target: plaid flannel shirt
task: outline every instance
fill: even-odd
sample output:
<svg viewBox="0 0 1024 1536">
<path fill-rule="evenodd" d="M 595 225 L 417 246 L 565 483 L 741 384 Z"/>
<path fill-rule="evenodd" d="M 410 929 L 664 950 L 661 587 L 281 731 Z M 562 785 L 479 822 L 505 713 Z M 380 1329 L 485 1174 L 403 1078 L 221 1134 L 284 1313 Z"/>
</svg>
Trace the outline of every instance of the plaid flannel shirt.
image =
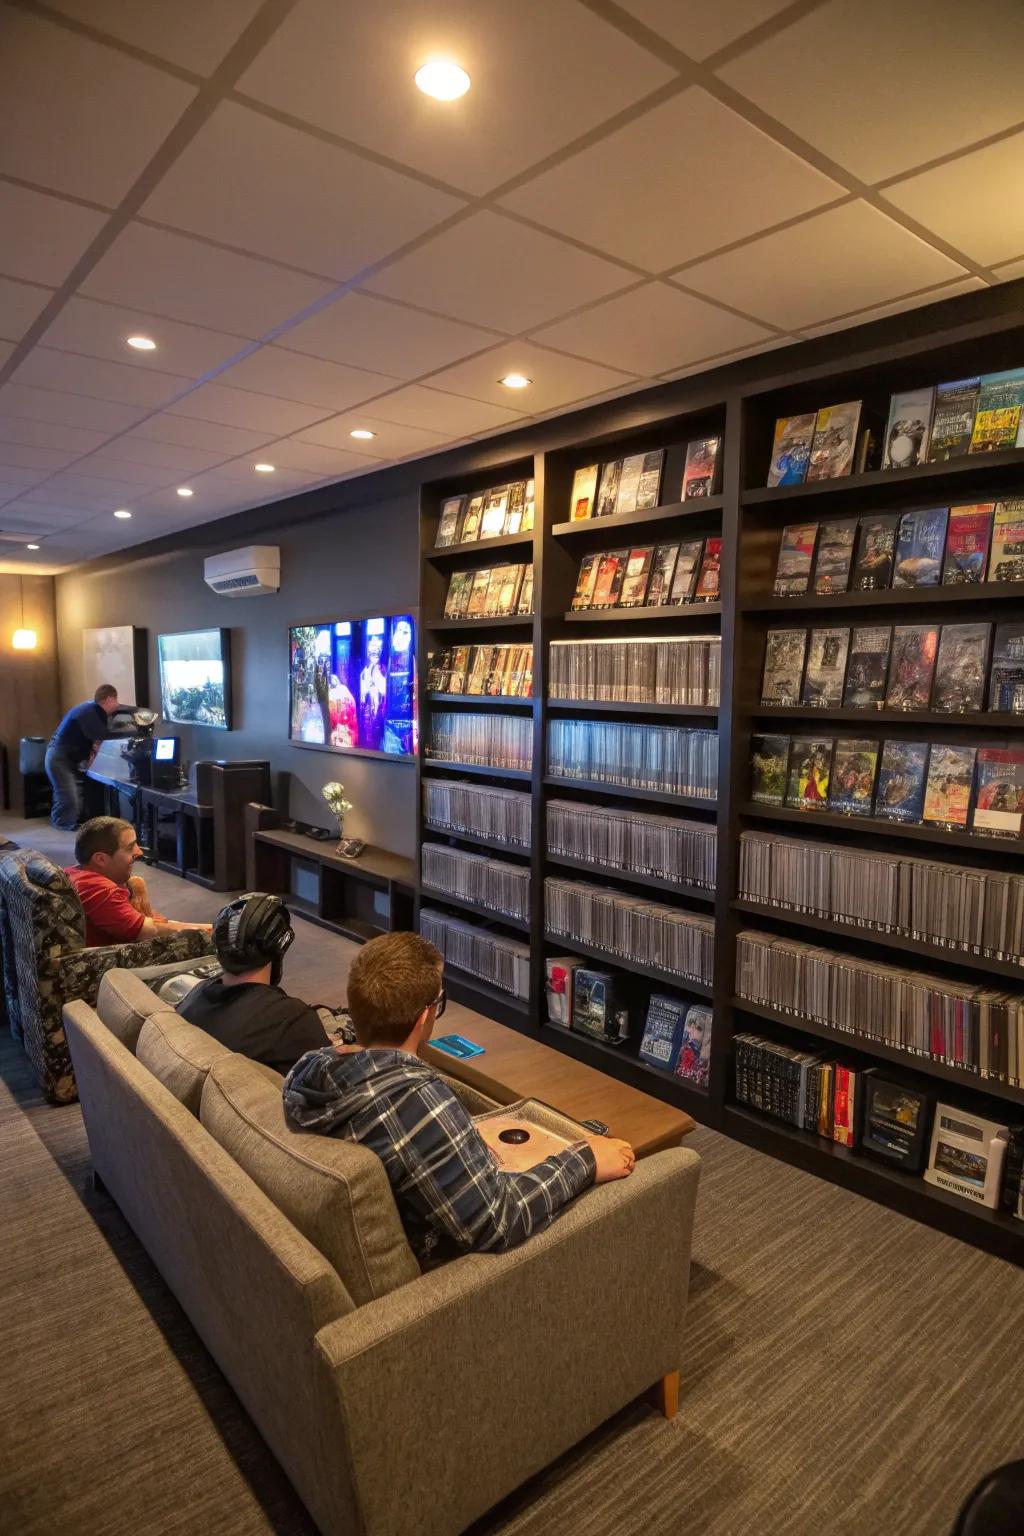
<svg viewBox="0 0 1024 1536">
<path fill-rule="evenodd" d="M 432 1264 L 461 1251 L 507 1251 L 550 1223 L 561 1208 L 595 1180 L 593 1149 L 584 1141 L 522 1173 L 501 1172 L 471 1118 L 442 1077 L 419 1058 L 392 1048 L 340 1052 L 330 1048 L 306 1054 L 292 1069 L 284 1084 L 284 1107 L 291 1122 L 305 1129 L 346 1137 L 377 1153 L 384 1166 L 411 1246 L 421 1264 Z"/>
</svg>

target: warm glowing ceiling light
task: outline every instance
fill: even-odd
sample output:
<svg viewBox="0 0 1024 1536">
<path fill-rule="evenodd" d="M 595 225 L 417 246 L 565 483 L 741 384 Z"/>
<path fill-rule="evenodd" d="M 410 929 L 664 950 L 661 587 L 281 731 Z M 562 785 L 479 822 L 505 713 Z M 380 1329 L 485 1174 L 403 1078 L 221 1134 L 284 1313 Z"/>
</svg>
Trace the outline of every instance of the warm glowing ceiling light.
<svg viewBox="0 0 1024 1536">
<path fill-rule="evenodd" d="M 135 335 L 127 338 L 127 345 L 138 351 L 152 351 L 156 349 L 156 343 L 152 338 L 142 335 Z"/>
<path fill-rule="evenodd" d="M 31 551 L 38 551 L 41 547 L 35 543 L 30 543 L 26 545 L 27 549 Z"/>
<path fill-rule="evenodd" d="M 115 519 L 126 520 L 131 519 L 132 515 L 131 511 L 124 509 L 119 509 L 114 512 Z"/>
<path fill-rule="evenodd" d="M 415 74 L 415 83 L 422 92 L 435 99 L 446 102 L 455 100 L 463 96 L 470 88 L 471 80 L 467 72 L 451 60 L 441 59 L 433 59 L 424 64 Z"/>
<path fill-rule="evenodd" d="M 192 497 L 194 493 L 192 489 L 187 487 L 177 487 L 177 494 L 179 497 L 188 498 Z"/>
<path fill-rule="evenodd" d="M 37 642 L 37 636 L 35 630 L 24 628 L 18 628 L 12 633 L 12 645 L 14 649 L 23 650 L 32 650 L 36 648 Z"/>
<path fill-rule="evenodd" d="M 529 386 L 533 382 L 528 377 L 520 373 L 513 372 L 508 374 L 499 380 L 504 387 L 515 390 L 523 389 Z"/>
<path fill-rule="evenodd" d="M 375 438 L 377 434 L 373 431 L 368 429 L 354 429 L 350 432 L 350 436 L 355 439 L 366 440 Z"/>
<path fill-rule="evenodd" d="M 256 463 L 254 466 L 255 471 L 260 473 L 267 474 L 275 472 L 276 466 L 268 463 Z"/>
</svg>

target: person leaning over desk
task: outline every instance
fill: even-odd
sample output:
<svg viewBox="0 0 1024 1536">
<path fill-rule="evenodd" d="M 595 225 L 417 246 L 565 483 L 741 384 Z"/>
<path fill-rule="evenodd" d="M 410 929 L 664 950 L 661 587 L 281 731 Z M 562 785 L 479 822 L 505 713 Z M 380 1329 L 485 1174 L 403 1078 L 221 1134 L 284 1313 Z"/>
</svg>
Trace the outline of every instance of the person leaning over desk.
<svg viewBox="0 0 1024 1536">
<path fill-rule="evenodd" d="M 45 757 L 45 771 L 53 790 L 53 800 L 50 820 L 55 829 L 77 831 L 81 813 L 80 773 L 91 764 L 101 742 L 111 737 L 110 718 L 118 709 L 117 689 L 108 683 L 97 687 L 92 701 L 83 702 L 68 711 L 58 726 L 48 746 Z"/>
</svg>

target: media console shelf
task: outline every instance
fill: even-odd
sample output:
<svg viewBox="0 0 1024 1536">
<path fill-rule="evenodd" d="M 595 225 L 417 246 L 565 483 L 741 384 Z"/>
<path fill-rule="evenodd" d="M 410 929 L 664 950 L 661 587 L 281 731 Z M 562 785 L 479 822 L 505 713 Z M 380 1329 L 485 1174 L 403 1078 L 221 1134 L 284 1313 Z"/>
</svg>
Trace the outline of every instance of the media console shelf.
<svg viewBox="0 0 1024 1536">
<path fill-rule="evenodd" d="M 285 897 L 291 911 L 358 944 L 390 931 L 413 929 L 416 871 L 414 860 L 368 844 L 356 860 L 338 856 L 334 840 L 321 842 L 299 833 L 280 830 L 281 817 L 265 806 L 246 806 L 247 856 L 247 887 Z"/>
</svg>

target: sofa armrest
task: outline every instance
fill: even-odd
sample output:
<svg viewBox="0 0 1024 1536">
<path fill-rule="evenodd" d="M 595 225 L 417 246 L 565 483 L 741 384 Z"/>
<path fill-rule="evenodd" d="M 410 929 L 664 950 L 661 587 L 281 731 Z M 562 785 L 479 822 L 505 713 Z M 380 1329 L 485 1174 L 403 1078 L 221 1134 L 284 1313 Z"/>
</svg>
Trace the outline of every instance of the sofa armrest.
<svg viewBox="0 0 1024 1536">
<path fill-rule="evenodd" d="M 324 1327 L 316 1341 L 321 1387 L 335 1399 L 346 1423 L 372 1536 L 398 1536 L 415 1528 L 421 1536 L 459 1530 L 660 1378 L 684 1365 L 684 1328 L 692 1228 L 700 1162 L 695 1152 L 673 1148 L 640 1162 L 630 1178 L 589 1190 L 571 1204 L 549 1228 L 504 1255 L 466 1255 Z M 393 1461 L 406 1470 L 399 1484 L 359 1474 L 375 1464 L 373 1441 L 385 1423 Z M 444 1508 L 436 1512 L 438 1488 L 445 1490 Z"/>
<path fill-rule="evenodd" d="M 91 1004 L 95 1004 L 101 979 L 108 970 L 115 968 L 131 970 L 173 961 L 194 959 L 214 953 L 212 936 L 196 929 L 176 931 L 150 939 L 117 945 L 99 946 L 61 953 L 54 959 L 55 975 L 61 1003 L 80 998 Z"/>
</svg>

